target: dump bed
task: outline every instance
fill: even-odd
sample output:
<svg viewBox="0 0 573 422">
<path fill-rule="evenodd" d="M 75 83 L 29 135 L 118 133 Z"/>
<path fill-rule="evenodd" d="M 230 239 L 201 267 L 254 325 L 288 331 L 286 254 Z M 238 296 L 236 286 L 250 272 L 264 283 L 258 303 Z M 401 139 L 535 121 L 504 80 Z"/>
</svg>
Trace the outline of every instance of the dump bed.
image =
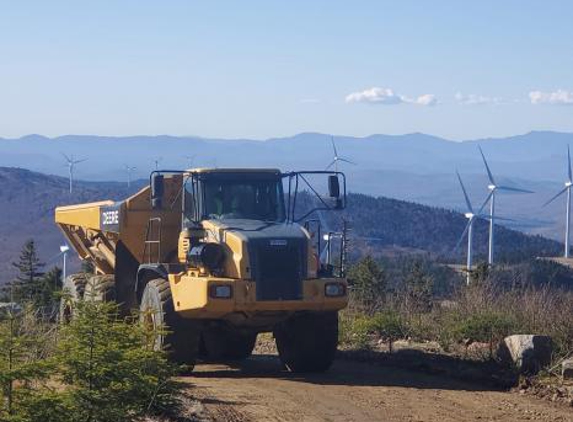
<svg viewBox="0 0 573 422">
<path fill-rule="evenodd" d="M 124 261 L 129 261 L 132 268 L 146 261 L 146 241 L 161 240 L 161 250 L 157 250 L 156 261 L 167 262 L 176 250 L 178 237 L 181 227 L 181 197 L 182 179 L 179 175 L 165 178 L 165 193 L 166 203 L 170 205 L 161 210 L 153 210 L 151 206 L 149 185 L 125 200 L 116 202 L 111 200 L 59 207 L 55 209 L 55 222 L 61 229 L 71 245 L 77 252 L 82 260 L 90 260 L 94 265 L 98 274 L 113 274 L 116 270 L 116 256 L 120 253 L 126 255 Z"/>
</svg>

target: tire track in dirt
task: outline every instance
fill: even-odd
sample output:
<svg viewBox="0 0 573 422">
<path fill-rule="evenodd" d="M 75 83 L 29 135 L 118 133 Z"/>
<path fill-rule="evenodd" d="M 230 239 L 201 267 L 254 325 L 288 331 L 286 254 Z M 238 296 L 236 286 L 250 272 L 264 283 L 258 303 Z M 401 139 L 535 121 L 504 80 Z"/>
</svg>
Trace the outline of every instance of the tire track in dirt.
<svg viewBox="0 0 573 422">
<path fill-rule="evenodd" d="M 573 410 L 513 393 L 497 391 L 441 376 L 431 375 L 389 367 L 383 367 L 348 361 L 336 361 L 332 369 L 324 374 L 295 375 L 283 371 L 276 356 L 258 356 L 251 358 L 236 367 L 217 364 L 198 364 L 193 376 L 186 379 L 194 385 L 191 394 L 202 401 L 208 415 L 213 421 L 254 422 L 263 421 L 308 422 L 337 421 L 432 422 L 474 422 L 493 421 L 497 422 L 542 421 L 573 422 Z"/>
</svg>

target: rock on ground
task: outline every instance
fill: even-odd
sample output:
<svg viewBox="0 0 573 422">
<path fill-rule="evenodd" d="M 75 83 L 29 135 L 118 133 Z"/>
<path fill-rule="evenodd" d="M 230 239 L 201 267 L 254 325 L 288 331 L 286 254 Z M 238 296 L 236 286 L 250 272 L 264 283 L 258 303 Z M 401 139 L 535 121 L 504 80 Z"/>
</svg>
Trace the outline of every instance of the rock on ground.
<svg viewBox="0 0 573 422">
<path fill-rule="evenodd" d="M 573 358 L 569 358 L 569 359 L 564 360 L 561 365 L 562 369 L 562 377 L 565 379 L 569 379 L 567 380 L 573 379 Z"/>
<path fill-rule="evenodd" d="M 515 365 L 520 373 L 530 375 L 536 374 L 544 367 L 550 364 L 553 350 L 552 340 L 549 336 L 531 335 L 513 335 L 505 338 L 501 344 L 498 351 L 498 357 L 504 362 Z"/>
</svg>

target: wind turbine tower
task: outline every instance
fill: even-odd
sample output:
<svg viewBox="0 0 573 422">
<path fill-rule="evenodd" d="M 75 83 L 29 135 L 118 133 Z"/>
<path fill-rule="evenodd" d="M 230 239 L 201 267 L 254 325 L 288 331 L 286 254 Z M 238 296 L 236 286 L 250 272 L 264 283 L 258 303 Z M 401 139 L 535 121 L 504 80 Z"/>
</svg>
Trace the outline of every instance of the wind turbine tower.
<svg viewBox="0 0 573 422">
<path fill-rule="evenodd" d="M 457 248 L 463 239 L 463 238 L 467 232 L 467 257 L 466 268 L 467 276 L 466 283 L 469 285 L 471 281 L 471 274 L 473 262 L 472 263 L 473 243 L 473 226 L 477 215 L 475 214 L 466 190 L 460 175 L 459 172 L 456 172 L 464 197 L 466 204 L 467 210 L 464 215 L 469 220 L 458 242 Z"/>
<path fill-rule="evenodd" d="M 485 156 L 480 146 L 478 146 L 481 155 L 485 166 L 489 182 L 488 187 L 490 192 L 486 199 L 482 208 L 489 202 L 490 208 L 489 218 L 490 222 L 489 231 L 489 242 L 488 261 L 489 265 L 493 265 L 494 261 L 494 255 L 495 247 L 494 249 L 495 219 L 496 191 L 508 191 L 522 193 L 534 193 L 531 191 L 507 186 L 497 185 L 495 181 Z"/>
<path fill-rule="evenodd" d="M 127 188 L 130 189 L 131 183 L 131 176 L 133 171 L 137 169 L 136 168 L 135 166 L 130 166 L 126 164 L 124 165 L 127 175 Z"/>
<path fill-rule="evenodd" d="M 159 170 L 159 165 L 163 159 L 162 157 L 158 157 L 160 158 L 156 158 L 153 160 L 155 165 L 155 170 Z"/>
<path fill-rule="evenodd" d="M 566 192 L 567 194 L 566 207 L 565 242 L 565 246 L 564 257 L 569 259 L 570 255 L 570 240 L 571 206 L 571 189 L 573 185 L 573 173 L 571 165 L 570 149 L 568 145 L 567 152 L 567 156 L 568 160 L 567 164 L 568 178 L 565 183 L 565 187 L 555 195 L 548 201 L 543 205 L 544 207 L 548 205 L 556 199 Z"/>
<path fill-rule="evenodd" d="M 67 161 L 66 166 L 68 166 L 69 172 L 69 190 L 70 196 L 73 192 L 74 170 L 76 165 L 87 160 L 88 159 L 75 160 L 73 155 L 69 156 L 63 153 L 62 154 L 66 160 Z"/>
</svg>

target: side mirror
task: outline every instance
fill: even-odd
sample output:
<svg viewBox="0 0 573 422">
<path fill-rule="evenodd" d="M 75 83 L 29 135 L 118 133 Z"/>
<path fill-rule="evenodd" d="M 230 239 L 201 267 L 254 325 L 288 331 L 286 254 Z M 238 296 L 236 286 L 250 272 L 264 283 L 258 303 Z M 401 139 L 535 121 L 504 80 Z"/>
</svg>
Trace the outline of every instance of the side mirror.
<svg viewBox="0 0 573 422">
<path fill-rule="evenodd" d="M 151 201 L 152 209 L 157 210 L 162 208 L 162 204 L 164 192 L 164 176 L 158 173 L 154 173 L 151 180 Z"/>
<path fill-rule="evenodd" d="M 329 196 L 332 198 L 339 198 L 340 196 L 340 189 L 339 180 L 337 176 L 335 175 L 330 175 L 328 179 Z"/>
</svg>

